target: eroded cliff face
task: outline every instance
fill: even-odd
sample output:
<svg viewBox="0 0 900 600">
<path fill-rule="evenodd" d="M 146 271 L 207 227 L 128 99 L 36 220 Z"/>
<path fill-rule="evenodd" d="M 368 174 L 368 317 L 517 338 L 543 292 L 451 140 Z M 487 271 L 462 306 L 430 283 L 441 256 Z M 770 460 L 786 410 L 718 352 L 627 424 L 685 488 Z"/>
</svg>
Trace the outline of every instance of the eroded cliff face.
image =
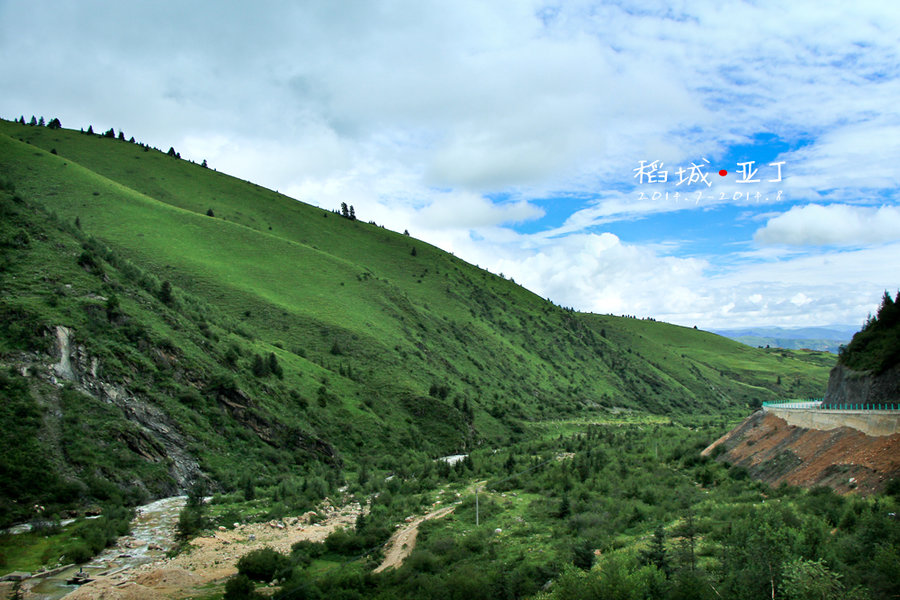
<svg viewBox="0 0 900 600">
<path fill-rule="evenodd" d="M 54 356 L 36 354 L 23 361 L 22 370 L 58 387 L 67 382 L 83 393 L 120 408 L 124 417 L 139 426 L 133 430 L 120 432 L 119 439 L 133 452 L 147 461 L 167 464 L 171 482 L 162 485 L 161 493 L 172 494 L 188 489 L 196 481 L 203 478 L 197 459 L 185 450 L 188 445 L 177 424 L 160 409 L 138 395 L 132 393 L 120 382 L 108 381 L 98 376 L 99 359 L 90 356 L 84 346 L 73 341 L 72 330 L 58 325 L 53 333 L 55 340 L 53 347 Z M 45 402 L 53 404 L 52 418 L 61 419 L 62 415 L 57 403 L 51 396 L 43 398 Z"/>
<path fill-rule="evenodd" d="M 861 404 L 869 406 L 883 404 L 900 404 L 900 365 L 896 365 L 879 375 L 875 375 L 867 371 L 856 371 L 838 363 L 831 371 L 824 401 L 824 406 L 834 406 L 846 404 Z"/>
<path fill-rule="evenodd" d="M 715 456 L 716 460 L 745 467 L 753 478 L 775 486 L 785 483 L 806 487 L 825 485 L 842 494 L 853 492 L 865 495 L 881 490 L 890 479 L 900 477 L 900 434 L 885 436 L 869 436 L 855 429 L 842 427 L 825 431 L 792 426 L 782 419 L 764 411 L 757 411 L 746 419 L 736 428 L 712 444 L 702 452 L 706 456 Z"/>
</svg>

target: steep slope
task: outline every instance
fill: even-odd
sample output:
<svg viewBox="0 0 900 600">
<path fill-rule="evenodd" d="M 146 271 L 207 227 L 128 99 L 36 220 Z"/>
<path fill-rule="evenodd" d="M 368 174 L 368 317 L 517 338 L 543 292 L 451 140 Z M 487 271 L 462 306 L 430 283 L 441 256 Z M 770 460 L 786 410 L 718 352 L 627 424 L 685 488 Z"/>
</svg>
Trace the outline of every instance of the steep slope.
<svg viewBox="0 0 900 600">
<path fill-rule="evenodd" d="M 811 429 L 789 425 L 785 420 L 765 411 L 756 411 L 737 427 L 704 450 L 702 454 L 716 456 L 717 460 L 746 468 L 751 476 L 774 486 L 784 483 L 806 487 L 826 485 L 841 493 L 857 492 L 865 495 L 882 490 L 889 481 L 900 476 L 900 434 L 885 436 L 870 436 L 853 428 L 843 427 L 827 430 Z"/>
<path fill-rule="evenodd" d="M 864 327 L 854 335 L 850 343 L 841 349 L 839 363 L 831 370 L 824 400 L 824 406 L 858 405 L 878 408 L 884 404 L 900 404 L 900 304 L 900 292 L 895 300 L 885 291 L 882 302 L 874 318 L 870 318 Z"/>
<path fill-rule="evenodd" d="M 234 487 L 247 476 L 272 481 L 287 471 L 336 483 L 335 468 L 369 461 L 387 469 L 399 468 L 410 457 L 455 452 L 483 443 L 498 444 L 525 434 L 527 421 L 617 407 L 663 412 L 724 411 L 769 399 L 820 394 L 832 359 L 826 354 L 752 349 L 706 332 L 656 322 L 577 313 L 559 308 L 507 280 L 474 267 L 419 240 L 331 213 L 139 145 L 75 132 L 0 122 L 0 167 L 4 216 L 0 362 L 14 369 L 7 384 L 39 419 L 31 428 L 63 484 L 85 480 L 89 454 L 117 447 L 122 460 L 107 460 L 90 475 L 157 494 L 187 485 L 193 477 L 207 476 L 223 487 Z M 85 456 L 75 461 L 61 440 L 66 435 L 81 445 Z M 135 477 L 117 464 L 150 465 Z M 183 448 L 183 458 L 167 456 L 172 447 Z M 108 437 L 86 434 L 91 427 Z"/>
</svg>

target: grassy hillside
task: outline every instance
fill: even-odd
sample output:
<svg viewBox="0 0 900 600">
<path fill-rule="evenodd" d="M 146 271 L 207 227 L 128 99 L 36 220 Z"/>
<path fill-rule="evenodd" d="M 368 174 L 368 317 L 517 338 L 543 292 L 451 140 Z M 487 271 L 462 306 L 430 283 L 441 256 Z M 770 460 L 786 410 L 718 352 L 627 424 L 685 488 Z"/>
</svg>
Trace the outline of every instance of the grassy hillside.
<svg viewBox="0 0 900 600">
<path fill-rule="evenodd" d="M 359 468 L 364 462 L 399 470 L 407 460 L 508 443 L 527 434 L 525 424 L 549 418 L 578 417 L 621 408 L 666 413 L 745 411 L 747 405 L 784 397 L 821 395 L 833 358 L 824 353 L 753 349 L 706 332 L 661 323 L 566 311 L 509 281 L 472 266 L 420 240 L 322 210 L 138 144 L 65 130 L 1 122 L 0 127 L 2 230 L 0 361 L 11 369 L 3 383 L 20 407 L 34 416 L 26 428 L 2 434 L 35 441 L 28 454 L 47 458 L 41 470 L 53 473 L 46 490 L 17 490 L 10 500 L 43 500 L 74 484 L 85 499 L 99 496 L 105 480 L 134 495 L 166 493 L 203 476 L 228 489 L 248 480 L 273 481 L 289 473 L 319 487 L 337 484 L 339 467 Z M 50 367 L 59 360 L 59 325 L 69 330 L 74 374 L 68 380 Z M 24 475 L 26 456 L 9 450 L 2 459 L 5 480 Z M 16 517 L 16 504 L 6 505 L 7 517 Z"/>
</svg>

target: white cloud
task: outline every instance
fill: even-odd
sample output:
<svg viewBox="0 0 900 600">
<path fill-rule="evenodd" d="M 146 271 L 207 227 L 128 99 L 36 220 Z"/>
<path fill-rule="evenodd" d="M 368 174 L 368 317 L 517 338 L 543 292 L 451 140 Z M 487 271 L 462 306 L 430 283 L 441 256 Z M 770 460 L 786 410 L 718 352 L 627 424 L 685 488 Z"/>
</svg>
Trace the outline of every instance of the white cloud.
<svg viewBox="0 0 900 600">
<path fill-rule="evenodd" d="M 808 297 L 803 292 L 799 292 L 793 296 L 790 301 L 793 304 L 798 307 L 801 307 L 812 302 L 812 299 Z"/>
<path fill-rule="evenodd" d="M 66 127 L 116 128 L 164 150 L 173 144 L 184 156 L 329 209 L 353 203 L 360 218 L 413 234 L 476 263 L 501 271 L 555 302 L 586 310 L 653 316 L 686 324 L 711 325 L 726 312 L 729 324 L 855 322 L 854 314 L 866 315 L 891 280 L 900 221 L 896 156 L 900 155 L 900 47 L 896 42 L 900 13 L 884 1 L 775 3 L 710 0 L 682 3 L 572 1 L 555 4 L 533 0 L 385 3 L 316 1 L 300 3 L 113 3 L 88 0 L 65 4 L 36 0 L 0 3 L 0 80 L 17 82 L 0 97 L 2 116 L 58 115 Z M 747 201 L 733 227 L 766 220 L 753 239 L 766 247 L 719 249 L 699 258 L 686 258 L 665 232 L 642 246 L 600 230 L 602 226 L 649 217 L 658 219 L 739 202 L 641 201 L 630 190 L 632 169 L 640 159 L 676 162 L 721 156 L 730 145 L 746 143 L 762 132 L 809 144 L 784 154 L 786 201 L 813 203 L 774 215 Z M 586 198 L 583 204 L 534 235 L 518 234 L 515 224 L 541 218 L 536 199 Z M 810 251 L 821 245 L 857 247 L 853 252 Z M 735 234 L 735 242 L 749 242 L 747 228 Z"/>
<path fill-rule="evenodd" d="M 708 265 L 704 260 L 663 256 L 648 247 L 623 243 L 618 237 L 610 233 L 592 234 L 574 234 L 552 240 L 536 235 L 527 236 L 517 235 L 500 239 L 485 230 L 488 237 L 479 243 L 457 239 L 455 245 L 458 255 L 476 264 L 488 265 L 493 272 L 501 272 L 525 287 L 564 306 L 575 306 L 590 312 L 652 316 L 667 308 L 675 312 L 686 309 L 700 299 L 695 289 Z"/>
<path fill-rule="evenodd" d="M 795 206 L 786 212 L 769 220 L 754 236 L 756 241 L 763 244 L 814 245 L 860 245 L 890 242 L 900 240 L 900 207 L 884 206 L 877 208 L 836 204 L 825 206 L 813 204 L 805 206 Z"/>
<path fill-rule="evenodd" d="M 443 194 L 435 198 L 430 204 L 419 211 L 414 223 L 429 229 L 437 229 L 454 228 L 471 229 L 491 226 L 514 222 L 522 222 L 543 216 L 544 211 L 524 201 L 504 204 L 495 204 L 479 195 L 468 193 L 459 193 L 455 194 Z"/>
</svg>

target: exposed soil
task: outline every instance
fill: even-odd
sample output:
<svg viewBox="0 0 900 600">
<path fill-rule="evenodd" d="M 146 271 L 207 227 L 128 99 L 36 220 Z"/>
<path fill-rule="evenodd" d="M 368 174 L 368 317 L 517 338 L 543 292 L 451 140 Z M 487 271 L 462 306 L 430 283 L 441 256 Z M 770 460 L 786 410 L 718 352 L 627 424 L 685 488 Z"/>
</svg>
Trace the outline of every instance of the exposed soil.
<svg viewBox="0 0 900 600">
<path fill-rule="evenodd" d="M 737 427 L 704 450 L 703 455 L 711 455 L 718 446 L 724 447 L 726 451 L 716 457 L 718 461 L 746 467 L 752 477 L 774 486 L 784 483 L 805 487 L 826 485 L 843 494 L 854 492 L 865 495 L 878 491 L 891 479 L 900 476 L 900 434 L 885 436 L 869 436 L 855 429 L 844 427 L 824 431 L 793 426 L 771 413 L 757 411 Z"/>
<path fill-rule="evenodd" d="M 341 527 L 352 527 L 363 508 L 359 503 L 352 503 L 340 508 L 334 508 L 327 504 L 319 511 L 326 514 L 325 520 L 315 524 L 308 523 L 310 514 L 266 523 L 242 525 L 230 530 L 217 530 L 213 534 L 195 538 L 190 542 L 189 549 L 170 559 L 164 559 L 106 577 L 101 577 L 66 596 L 66 600 L 129 600 L 173 598 L 183 598 L 199 592 L 200 588 L 229 577 L 237 572 L 236 565 L 240 557 L 253 550 L 269 547 L 283 553 L 289 553 L 293 544 L 302 540 L 321 542 L 334 530 Z"/>
</svg>

